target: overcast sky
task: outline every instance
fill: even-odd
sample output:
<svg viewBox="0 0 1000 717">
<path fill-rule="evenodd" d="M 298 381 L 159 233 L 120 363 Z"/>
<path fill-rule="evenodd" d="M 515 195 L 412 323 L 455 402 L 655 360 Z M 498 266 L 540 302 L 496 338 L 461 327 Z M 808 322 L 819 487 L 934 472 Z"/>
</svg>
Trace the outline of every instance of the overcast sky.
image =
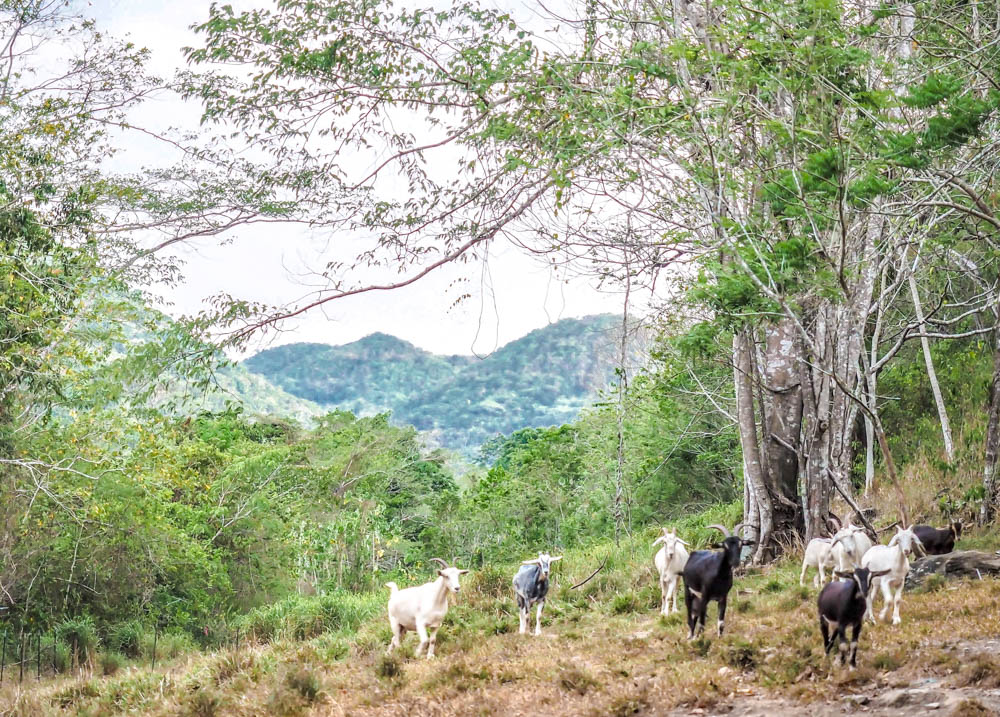
<svg viewBox="0 0 1000 717">
<path fill-rule="evenodd" d="M 518 337 L 559 319 L 622 310 L 622 295 L 609 290 L 599 291 L 591 281 L 563 275 L 507 245 L 493 244 L 487 268 L 467 265 L 446 267 L 408 288 L 339 300 L 283 326 L 283 331 L 266 339 L 266 345 L 305 341 L 339 344 L 353 341 L 376 331 L 392 334 L 437 353 L 485 354 Z M 244 299 L 278 305 L 298 298 L 309 292 L 306 274 L 329 259 L 323 252 L 332 237 L 320 235 L 310 236 L 298 227 L 241 230 L 233 241 L 220 246 L 219 240 L 205 240 L 182 251 L 185 280 L 179 287 L 158 290 L 169 302 L 168 313 L 198 313 L 207 297 L 223 292 Z M 153 70 L 165 76 L 184 64 L 181 48 L 197 42 L 188 26 L 207 17 L 208 2 L 196 0 L 95 0 L 86 10 L 115 36 L 129 36 L 136 44 L 151 49 Z M 165 97 L 144 110 L 148 119 L 167 119 L 181 126 L 196 126 L 199 108 Z M 131 161 L 141 164 L 155 163 L 161 147 L 132 147 Z M 263 347 L 259 341 L 250 345 L 249 354 Z M 456 304 L 456 298 L 469 293 L 472 297 Z M 528 3 L 519 7 L 522 12 L 534 11 Z"/>
</svg>

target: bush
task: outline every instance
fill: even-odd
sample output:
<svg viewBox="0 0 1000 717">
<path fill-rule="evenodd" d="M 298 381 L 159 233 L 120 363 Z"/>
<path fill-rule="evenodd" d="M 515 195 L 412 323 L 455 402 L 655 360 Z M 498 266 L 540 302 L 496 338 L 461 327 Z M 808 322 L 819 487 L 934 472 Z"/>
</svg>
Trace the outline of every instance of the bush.
<svg viewBox="0 0 1000 717">
<path fill-rule="evenodd" d="M 94 622 L 88 615 L 83 617 L 67 619 L 56 627 L 56 634 L 60 640 L 66 643 L 69 647 L 71 655 L 74 647 L 76 651 L 76 659 L 83 662 L 96 652 L 99 641 Z"/>
<path fill-rule="evenodd" d="M 156 648 L 156 660 L 157 664 L 164 660 L 172 659 L 182 655 L 197 651 L 198 647 L 192 637 L 185 633 L 168 632 L 164 633 L 155 633 L 152 629 L 142 633 L 140 640 L 140 656 L 145 661 L 152 661 L 154 641 Z"/>
<path fill-rule="evenodd" d="M 397 655 L 384 654 L 376 661 L 375 668 L 375 672 L 378 677 L 389 679 L 394 679 L 402 676 L 403 672 L 403 665 L 402 658 Z"/>
<path fill-rule="evenodd" d="M 71 665 L 70 650 L 66 644 L 61 642 L 56 642 L 55 651 L 53 659 L 53 667 L 56 673 L 64 673 L 68 671 Z"/>
<path fill-rule="evenodd" d="M 569 691 L 577 692 L 580 695 L 585 695 L 591 688 L 599 686 L 599 682 L 583 668 L 574 665 L 570 665 L 561 668 L 558 678 L 558 682 L 560 686 Z"/>
<path fill-rule="evenodd" d="M 512 574 L 495 565 L 485 565 L 472 573 L 469 577 L 467 591 L 472 592 L 477 592 L 482 595 L 494 598 L 509 598 L 512 590 L 511 585 Z"/>
<path fill-rule="evenodd" d="M 253 610 L 241 619 L 238 626 L 241 631 L 246 631 L 254 635 L 256 639 L 268 641 L 281 637 L 300 640 L 307 639 L 332 631 L 354 631 L 363 622 L 384 608 L 384 599 L 375 594 L 359 594 L 340 591 L 324 596 L 305 597 L 296 595 L 275 604 Z"/>
<path fill-rule="evenodd" d="M 223 703 L 222 697 L 214 690 L 201 687 L 197 687 L 185 700 L 184 709 L 184 713 L 196 717 L 215 717 Z"/>
<path fill-rule="evenodd" d="M 115 674 L 126 664 L 127 660 L 125 656 L 116 652 L 108 652 L 100 654 L 98 658 L 98 663 L 101 673 L 106 676 L 110 676 Z"/>
<path fill-rule="evenodd" d="M 315 702 L 320 694 L 321 686 L 319 678 L 312 672 L 303 667 L 288 673 L 285 680 L 286 685 L 304 698 L 310 703 Z"/>
<path fill-rule="evenodd" d="M 612 601 L 611 608 L 612 613 L 616 615 L 639 612 L 642 610 L 642 606 L 641 601 L 638 596 L 631 592 L 627 592 L 615 596 Z"/>
<path fill-rule="evenodd" d="M 130 658 L 137 658 L 141 654 L 143 631 L 142 625 L 136 621 L 132 621 L 116 625 L 110 632 L 108 643 L 112 649 Z"/>
</svg>

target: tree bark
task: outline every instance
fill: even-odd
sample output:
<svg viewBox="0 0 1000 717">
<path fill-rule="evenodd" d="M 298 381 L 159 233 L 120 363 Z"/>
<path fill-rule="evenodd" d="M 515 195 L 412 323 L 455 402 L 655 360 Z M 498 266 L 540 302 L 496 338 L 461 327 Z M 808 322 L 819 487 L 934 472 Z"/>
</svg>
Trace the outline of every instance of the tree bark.
<svg viewBox="0 0 1000 717">
<path fill-rule="evenodd" d="M 920 338 L 927 372 L 938 413 L 942 431 L 946 458 L 949 464 L 954 462 L 954 447 L 948 414 L 937 377 L 930 349 L 929 340 L 925 335 Z M 919 330 L 921 334 L 925 333 L 924 316 L 914 272 L 910 271 L 908 279 L 909 286 Z"/>
<path fill-rule="evenodd" d="M 982 526 L 991 522 L 995 517 L 998 498 L 998 485 L 996 477 L 996 468 L 998 452 L 1000 448 L 1000 325 L 995 331 L 994 367 L 991 385 L 983 479 L 984 493 L 980 510 L 979 521 Z"/>
<path fill-rule="evenodd" d="M 760 458 L 753 400 L 752 370 L 753 352 L 747 328 L 733 335 L 734 378 L 737 407 L 737 416 L 744 467 L 745 497 L 749 501 L 744 507 L 744 516 L 756 530 L 757 545 L 753 561 L 758 562 L 767 559 L 773 531 L 772 502 L 764 477 L 764 468 Z"/>
<path fill-rule="evenodd" d="M 1000 557 L 995 554 L 972 550 L 966 551 L 955 551 L 951 553 L 920 558 L 911 563 L 909 572 L 905 581 L 905 587 L 909 590 L 920 585 L 926 577 L 932 574 L 939 574 L 948 577 L 962 577 L 983 579 L 984 576 L 995 576 L 1000 574 Z"/>
<path fill-rule="evenodd" d="M 802 415 L 802 395 L 799 365 L 801 358 L 801 344 L 798 340 L 796 327 L 790 319 L 785 318 L 767 327 L 762 375 L 768 408 L 763 426 L 767 463 L 763 475 L 773 500 L 772 519 L 774 538 L 783 544 L 800 532 L 803 524 L 798 489 L 800 462 Z M 765 559 L 777 554 L 772 551 Z"/>
<path fill-rule="evenodd" d="M 864 416 L 866 434 L 865 479 L 864 496 L 868 497 L 874 488 L 874 459 L 876 439 L 872 415 L 876 415 L 878 410 L 877 397 L 877 371 L 865 371 L 864 361 L 860 361 L 859 370 L 864 377 L 867 391 L 866 400 L 867 411 Z M 871 339 L 869 367 L 874 367 L 878 359 L 878 348 L 880 343 L 884 313 L 884 298 L 880 293 L 876 307 L 876 319 Z M 885 262 L 883 266 L 878 286 L 880 292 L 885 290 L 889 264 Z"/>
</svg>

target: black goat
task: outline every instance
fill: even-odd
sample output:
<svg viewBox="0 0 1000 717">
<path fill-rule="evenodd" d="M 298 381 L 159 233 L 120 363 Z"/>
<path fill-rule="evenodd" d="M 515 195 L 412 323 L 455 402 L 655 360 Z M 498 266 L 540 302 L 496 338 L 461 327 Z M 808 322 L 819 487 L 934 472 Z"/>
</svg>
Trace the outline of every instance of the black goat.
<svg viewBox="0 0 1000 717">
<path fill-rule="evenodd" d="M 890 570 L 871 571 L 866 568 L 858 568 L 850 572 L 834 571 L 835 576 L 842 579 L 827 584 L 820 593 L 818 599 L 819 620 L 826 655 L 832 650 L 835 640 L 839 638 L 839 652 L 842 664 L 846 663 L 846 652 L 850 650 L 850 665 L 853 670 L 856 666 L 857 643 L 860 635 L 872 579 L 888 574 Z M 849 649 L 847 642 L 846 631 L 849 626 L 853 629 Z"/>
<path fill-rule="evenodd" d="M 928 555 L 939 555 L 953 552 L 956 540 L 961 537 L 962 525 L 957 520 L 946 528 L 940 529 L 927 525 L 918 525 L 913 527 L 913 531 L 919 539 Z"/>
<path fill-rule="evenodd" d="M 712 545 L 718 551 L 700 550 L 692 552 L 682 572 L 685 585 L 685 602 L 688 616 L 689 640 L 694 639 L 697 632 L 704 632 L 708 602 L 715 599 L 718 603 L 718 635 L 723 634 L 727 598 L 733 582 L 733 570 L 739 563 L 743 546 L 754 545 L 755 541 L 744 540 L 733 534 L 722 525 L 712 525 L 707 527 L 719 529 L 725 537 L 723 541 Z M 743 523 L 736 525 L 733 532 L 737 534 Z"/>
</svg>

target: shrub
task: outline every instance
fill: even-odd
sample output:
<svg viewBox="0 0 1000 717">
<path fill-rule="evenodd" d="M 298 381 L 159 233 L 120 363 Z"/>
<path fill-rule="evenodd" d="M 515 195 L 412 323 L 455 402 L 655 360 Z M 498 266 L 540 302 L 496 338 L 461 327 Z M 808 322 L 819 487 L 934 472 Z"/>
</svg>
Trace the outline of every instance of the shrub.
<svg viewBox="0 0 1000 717">
<path fill-rule="evenodd" d="M 641 600 L 634 592 L 626 592 L 615 596 L 612 601 L 611 606 L 612 613 L 618 615 L 638 612 L 642 610 Z"/>
<path fill-rule="evenodd" d="M 321 688 L 321 684 L 319 678 L 312 672 L 303 667 L 289 672 L 286 676 L 285 680 L 285 684 L 310 703 L 315 702 L 320 694 Z"/>
<path fill-rule="evenodd" d="M 253 610 L 240 620 L 239 629 L 251 633 L 258 639 L 268 641 L 281 637 L 300 640 L 312 638 L 329 631 L 353 631 L 363 622 L 384 608 L 384 600 L 376 594 L 360 594 L 338 591 L 327 595 L 306 597 L 296 595 L 274 604 Z"/>
<path fill-rule="evenodd" d="M 749 642 L 738 639 L 729 645 L 723 645 L 721 649 L 722 653 L 723 661 L 730 666 L 738 669 L 745 670 L 753 669 L 757 665 L 759 651 L 757 646 Z"/>
<path fill-rule="evenodd" d="M 108 676 L 116 674 L 127 662 L 127 658 L 119 652 L 107 652 L 99 655 L 98 660 L 98 665 L 102 674 Z"/>
<path fill-rule="evenodd" d="M 165 633 L 155 633 L 151 629 L 142 633 L 140 637 L 140 654 L 144 661 L 152 660 L 154 641 L 156 646 L 156 659 L 157 663 L 163 660 L 172 659 L 181 655 L 193 652 L 198 649 L 194 640 L 186 633 L 169 632 Z"/>
<path fill-rule="evenodd" d="M 69 648 L 65 643 L 57 642 L 55 648 L 55 652 L 53 658 L 53 667 L 56 673 L 66 673 L 70 668 L 70 652 Z"/>
<path fill-rule="evenodd" d="M 136 621 L 130 621 L 116 626 L 111 630 L 108 642 L 110 647 L 114 650 L 134 659 L 140 656 L 141 652 L 143 632 L 142 625 Z"/>
<path fill-rule="evenodd" d="M 401 677 L 403 673 L 403 662 L 400 656 L 393 654 L 384 654 L 375 662 L 375 672 L 378 677 L 389 679 L 393 679 Z"/>
<path fill-rule="evenodd" d="M 215 717 L 223 703 L 222 697 L 214 690 L 202 687 L 197 687 L 194 691 L 190 693 L 184 701 L 184 713 L 196 717 Z"/>
<path fill-rule="evenodd" d="M 976 686 L 991 689 L 1000 687 L 1000 665 L 988 656 L 980 655 L 964 667 L 955 682 L 960 686 Z"/>
<path fill-rule="evenodd" d="M 67 619 L 56 627 L 56 633 L 59 639 L 69 645 L 71 652 L 75 646 L 76 652 L 76 660 L 81 661 L 88 659 L 96 650 L 98 645 L 98 635 L 93 620 L 88 615 L 83 617 Z"/>
<path fill-rule="evenodd" d="M 599 685 L 599 682 L 584 669 L 575 665 L 563 666 L 558 675 L 558 682 L 560 686 L 567 690 L 576 692 L 581 695 L 585 695 L 591 688 Z"/>
<path fill-rule="evenodd" d="M 944 574 L 937 573 L 926 576 L 921 587 L 921 591 L 930 593 L 937 592 L 943 589 L 947 583 L 947 579 Z"/>
<path fill-rule="evenodd" d="M 468 592 L 477 592 L 484 596 L 496 598 L 508 598 L 512 592 L 511 581 L 513 576 L 495 565 L 486 565 L 476 570 L 468 577 Z"/>
<path fill-rule="evenodd" d="M 772 578 L 763 586 L 762 591 L 766 593 L 775 593 L 783 591 L 785 587 L 784 582 L 777 578 Z"/>
</svg>

